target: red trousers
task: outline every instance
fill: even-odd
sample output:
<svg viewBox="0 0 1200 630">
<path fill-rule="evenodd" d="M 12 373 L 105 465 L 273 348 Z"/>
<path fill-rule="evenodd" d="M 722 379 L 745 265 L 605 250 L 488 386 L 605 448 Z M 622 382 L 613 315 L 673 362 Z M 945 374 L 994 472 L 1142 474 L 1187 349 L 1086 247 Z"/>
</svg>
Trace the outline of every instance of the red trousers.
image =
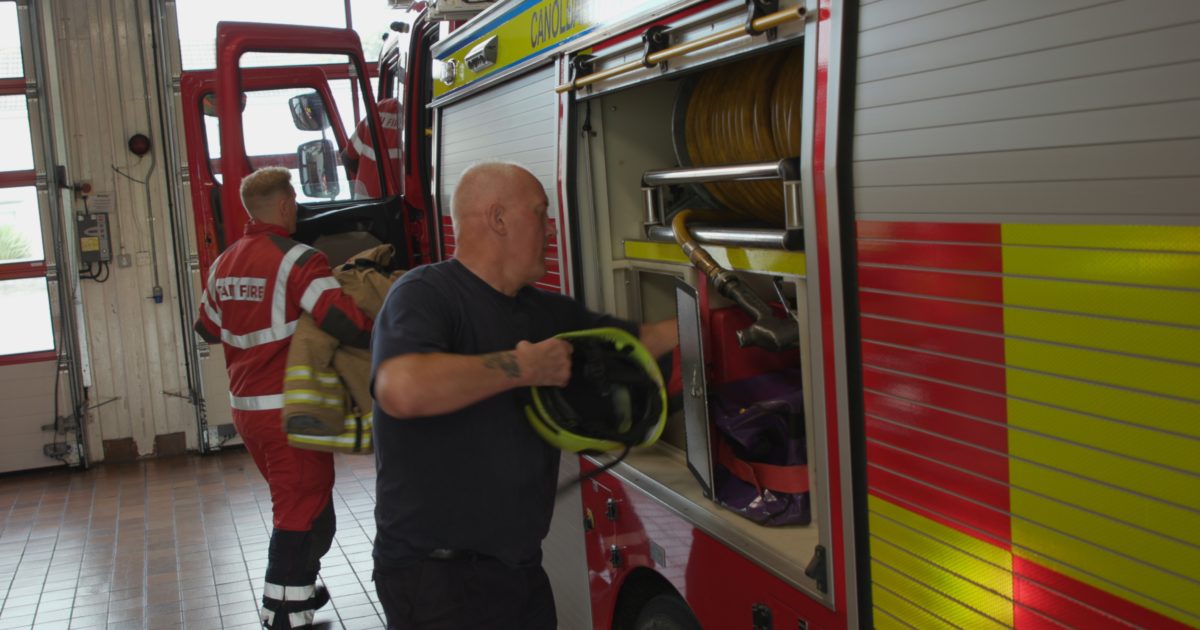
<svg viewBox="0 0 1200 630">
<path fill-rule="evenodd" d="M 314 520 L 330 502 L 334 478 L 332 453 L 295 448 L 289 445 L 283 430 L 280 410 L 246 411 L 234 409 L 233 414 L 234 423 L 246 447 L 269 486 L 273 509 L 273 524 L 276 529 L 287 531 L 309 531 Z"/>
</svg>

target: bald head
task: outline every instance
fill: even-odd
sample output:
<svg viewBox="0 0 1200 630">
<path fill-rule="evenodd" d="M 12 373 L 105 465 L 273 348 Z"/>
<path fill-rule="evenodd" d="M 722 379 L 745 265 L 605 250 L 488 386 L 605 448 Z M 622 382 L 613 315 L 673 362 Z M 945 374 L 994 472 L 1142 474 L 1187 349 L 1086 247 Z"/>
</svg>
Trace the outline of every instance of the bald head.
<svg viewBox="0 0 1200 630">
<path fill-rule="evenodd" d="M 545 254 L 547 242 L 554 233 L 553 225 L 547 217 L 548 200 L 540 181 L 527 170 L 519 165 L 501 162 L 486 162 L 469 167 L 462 175 L 451 200 L 451 208 L 456 244 L 455 257 L 501 292 L 512 294 L 522 286 L 537 280 L 545 273 Z"/>
<path fill-rule="evenodd" d="M 501 205 L 522 185 L 534 184 L 540 186 L 535 177 L 524 168 L 516 164 L 504 162 L 485 162 L 470 166 L 463 173 L 453 194 L 451 202 L 451 212 L 456 238 L 462 238 L 464 227 L 469 231 L 480 220 L 487 209 L 494 205 Z"/>
</svg>

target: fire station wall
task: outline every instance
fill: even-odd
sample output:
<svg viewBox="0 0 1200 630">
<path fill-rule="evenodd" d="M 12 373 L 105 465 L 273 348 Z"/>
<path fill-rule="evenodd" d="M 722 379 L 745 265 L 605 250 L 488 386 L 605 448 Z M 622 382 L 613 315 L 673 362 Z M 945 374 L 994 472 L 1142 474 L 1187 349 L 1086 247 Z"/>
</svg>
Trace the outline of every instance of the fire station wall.
<svg viewBox="0 0 1200 630">
<path fill-rule="evenodd" d="M 869 499 L 869 530 L 874 623 L 879 627 L 1130 626 L 1163 628 L 1200 626 L 1200 393 L 1200 130 L 1200 4 L 1184 0 L 881 0 L 861 3 L 853 160 Z"/>
<path fill-rule="evenodd" d="M 186 398 L 187 385 L 167 197 L 163 133 L 159 126 L 149 5 L 131 0 L 51 0 L 50 5 L 59 92 L 51 94 L 63 116 L 67 175 L 74 181 L 90 181 L 95 194 L 88 201 L 91 211 L 101 210 L 99 193 L 109 194 L 113 254 L 128 253 L 131 265 L 122 269 L 114 259 L 107 282 L 82 281 L 82 297 L 91 376 L 87 428 L 92 461 L 104 459 L 106 446 L 114 458 L 153 454 L 157 436 L 184 434 L 187 448 L 197 448 L 195 415 Z M 151 153 L 140 159 L 127 150 L 127 139 L 137 132 L 151 137 Z M 161 304 L 151 299 L 156 273 L 164 295 Z M 83 203 L 76 198 L 72 206 L 81 212 Z"/>
</svg>

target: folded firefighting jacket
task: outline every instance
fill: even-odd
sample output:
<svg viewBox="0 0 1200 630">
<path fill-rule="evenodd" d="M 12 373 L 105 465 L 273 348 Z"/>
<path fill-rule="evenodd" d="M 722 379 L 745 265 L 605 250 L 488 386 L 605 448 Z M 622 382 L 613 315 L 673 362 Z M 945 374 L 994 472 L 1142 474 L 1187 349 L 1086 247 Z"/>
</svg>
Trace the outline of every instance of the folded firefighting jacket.
<svg viewBox="0 0 1200 630">
<path fill-rule="evenodd" d="M 337 452 L 368 454 L 372 452 L 372 400 L 369 389 L 370 367 L 370 350 L 342 346 L 337 339 L 321 330 L 308 314 L 302 314 L 289 347 L 284 387 L 284 430 L 292 447 Z M 378 314 L 388 290 L 404 271 L 394 269 L 395 255 L 391 245 L 381 245 L 361 253 L 334 269 L 334 276 L 360 309 L 373 318 Z"/>
</svg>

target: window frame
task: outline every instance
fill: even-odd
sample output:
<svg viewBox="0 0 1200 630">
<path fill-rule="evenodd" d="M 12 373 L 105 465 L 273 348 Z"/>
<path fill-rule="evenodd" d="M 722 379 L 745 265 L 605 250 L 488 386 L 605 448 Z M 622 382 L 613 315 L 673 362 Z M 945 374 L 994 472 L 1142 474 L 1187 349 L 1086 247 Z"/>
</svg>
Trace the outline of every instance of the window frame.
<svg viewBox="0 0 1200 630">
<path fill-rule="evenodd" d="M 49 266 L 46 260 L 46 253 L 43 247 L 41 260 L 10 262 L 0 261 L 0 282 L 38 278 L 46 284 L 52 328 L 51 329 L 51 349 L 0 355 L 0 366 L 4 366 L 57 360 L 59 340 L 53 328 L 55 318 L 53 301 L 49 300 L 50 294 L 48 275 Z M 31 187 L 37 190 L 37 156 L 35 151 L 31 151 L 35 168 L 15 171 L 0 171 L 0 188 L 18 188 Z M 0 78 L 0 96 L 19 96 L 25 99 L 28 108 L 28 85 L 27 72 L 24 68 L 21 76 Z M 24 30 L 19 28 L 23 66 L 27 66 L 29 41 Z M 40 226 L 38 237 L 44 242 L 46 227 L 42 209 L 39 202 L 38 207 Z M 32 135 L 34 128 L 31 111 L 29 128 Z"/>
</svg>

